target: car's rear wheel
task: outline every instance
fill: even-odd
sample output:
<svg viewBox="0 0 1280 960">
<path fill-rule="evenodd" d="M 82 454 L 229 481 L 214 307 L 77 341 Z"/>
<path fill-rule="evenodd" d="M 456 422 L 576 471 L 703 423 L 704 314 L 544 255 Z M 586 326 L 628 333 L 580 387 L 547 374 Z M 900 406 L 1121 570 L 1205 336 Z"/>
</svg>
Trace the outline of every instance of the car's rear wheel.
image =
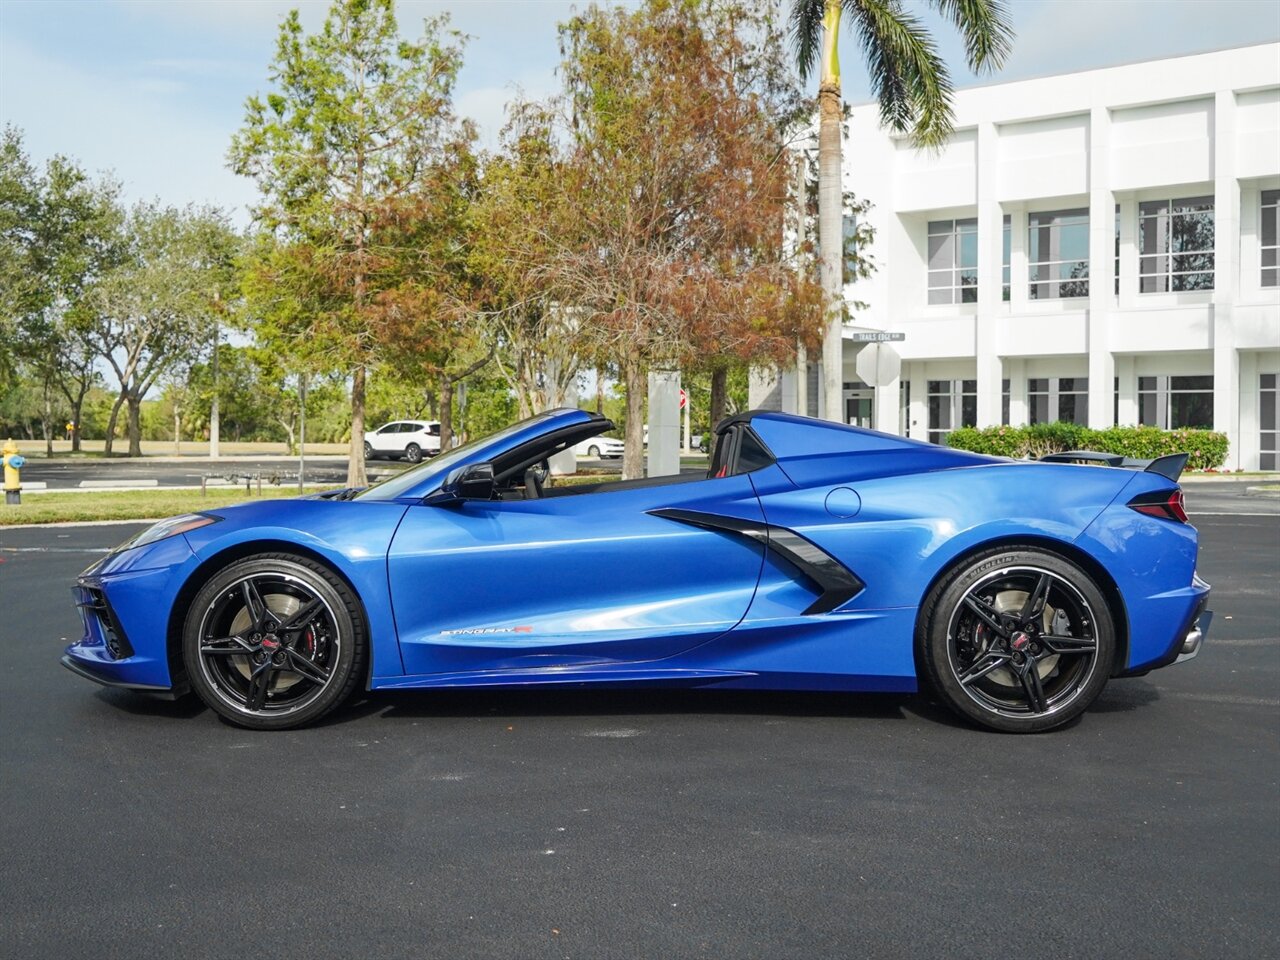
<svg viewBox="0 0 1280 960">
<path fill-rule="evenodd" d="M 1106 686 L 1115 650 L 1115 626 L 1106 600 L 1094 580 L 1077 565 L 1056 554 L 1035 548 L 995 549 L 971 559 L 937 584 L 925 601 L 918 643 L 926 674 L 934 689 L 955 712 L 985 727 L 1006 732 L 1038 732 L 1059 726 L 1084 713 Z"/>
<path fill-rule="evenodd" d="M 366 440 L 363 445 L 364 455 L 364 459 L 374 459 L 374 452 L 371 444 Z"/>
<path fill-rule="evenodd" d="M 589 457 L 598 459 L 601 455 L 601 448 L 595 445 L 591 445 L 587 452 Z"/>
<path fill-rule="evenodd" d="M 265 554 L 236 561 L 214 575 L 195 597 L 188 612 L 183 633 L 183 656 L 193 689 L 207 705 L 232 723 L 254 729 L 288 729 L 317 721 L 348 697 L 362 673 L 367 653 L 367 634 L 359 606 L 349 587 L 324 566 L 309 559 L 288 554 Z"/>
<path fill-rule="evenodd" d="M 411 463 L 419 463 L 422 459 L 422 449 L 417 443 L 410 443 L 405 450 L 405 458 Z"/>
</svg>

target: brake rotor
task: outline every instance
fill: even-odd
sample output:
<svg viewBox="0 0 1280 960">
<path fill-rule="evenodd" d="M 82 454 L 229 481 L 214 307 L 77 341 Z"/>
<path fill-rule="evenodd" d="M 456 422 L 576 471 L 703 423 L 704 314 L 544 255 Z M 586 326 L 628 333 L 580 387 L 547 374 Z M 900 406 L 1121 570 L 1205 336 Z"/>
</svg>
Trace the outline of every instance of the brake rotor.
<svg viewBox="0 0 1280 960">
<path fill-rule="evenodd" d="M 1028 597 L 1028 592 L 1020 590 L 1004 590 L 997 594 L 992 605 L 997 612 L 1004 614 L 1013 614 L 1022 610 Z M 1051 634 L 1068 634 L 1071 626 L 1065 613 L 1059 609 L 1051 607 L 1046 603 L 1043 610 L 1042 625 L 1044 632 Z M 1021 688 L 1021 682 L 1008 667 L 999 667 L 989 672 L 984 678 L 1004 687 Z M 1055 672 L 1060 658 L 1058 654 L 1052 654 L 1039 661 L 1036 668 L 1041 680 L 1046 680 Z"/>
<path fill-rule="evenodd" d="M 301 600 L 287 594 L 266 594 L 263 598 L 266 607 L 279 618 L 286 620 L 294 614 L 301 606 Z M 299 675 L 290 671 L 279 670 L 274 673 L 270 688 L 270 692 L 284 692 L 302 679 Z M 247 607 L 242 607 L 230 623 L 229 632 L 233 635 L 242 635 L 252 624 L 252 618 Z M 252 664 L 250 657 L 231 657 L 232 665 L 246 680 L 250 679 Z"/>
</svg>

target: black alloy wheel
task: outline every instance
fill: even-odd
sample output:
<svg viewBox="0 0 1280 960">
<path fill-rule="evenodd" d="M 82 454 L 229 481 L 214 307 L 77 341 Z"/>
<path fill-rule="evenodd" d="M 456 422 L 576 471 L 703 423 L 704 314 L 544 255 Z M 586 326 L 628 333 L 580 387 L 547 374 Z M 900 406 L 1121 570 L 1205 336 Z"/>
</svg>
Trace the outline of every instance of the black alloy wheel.
<svg viewBox="0 0 1280 960">
<path fill-rule="evenodd" d="M 1108 680 L 1114 654 L 1115 630 L 1108 604 L 1092 578 L 1073 563 L 1048 551 L 1029 548 L 995 551 L 976 558 L 937 585 L 926 602 L 920 640 L 922 656 L 930 682 L 954 711 L 984 726 L 1007 732 L 1035 732 L 1055 728 L 1081 714 L 1097 698 Z"/>
<path fill-rule="evenodd" d="M 368 642 L 359 607 L 347 586 L 323 566 L 307 558 L 274 553 L 240 560 L 219 571 L 198 593 L 188 612 L 183 637 L 183 656 L 193 689 L 209 707 L 236 725 L 257 729 L 286 729 L 314 722 L 346 699 L 363 670 Z"/>
</svg>

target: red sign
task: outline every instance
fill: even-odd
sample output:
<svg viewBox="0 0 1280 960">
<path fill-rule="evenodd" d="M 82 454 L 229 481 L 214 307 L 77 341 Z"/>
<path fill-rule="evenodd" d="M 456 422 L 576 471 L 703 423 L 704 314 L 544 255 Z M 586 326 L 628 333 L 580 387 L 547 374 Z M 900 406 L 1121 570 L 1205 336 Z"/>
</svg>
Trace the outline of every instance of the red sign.
<svg viewBox="0 0 1280 960">
<path fill-rule="evenodd" d="M 679 392 L 679 408 L 683 410 L 687 406 L 688 400 L 686 391 L 682 388 Z"/>
</svg>

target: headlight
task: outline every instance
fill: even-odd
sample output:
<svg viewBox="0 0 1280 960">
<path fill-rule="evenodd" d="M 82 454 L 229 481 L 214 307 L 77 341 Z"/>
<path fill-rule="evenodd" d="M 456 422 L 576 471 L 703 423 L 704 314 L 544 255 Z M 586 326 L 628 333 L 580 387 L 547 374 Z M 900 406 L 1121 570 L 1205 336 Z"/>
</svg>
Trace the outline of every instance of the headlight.
<svg viewBox="0 0 1280 960">
<path fill-rule="evenodd" d="M 140 547 L 217 522 L 221 518 L 202 514 L 185 514 L 159 521 L 118 546 L 115 551 L 120 551 Z"/>
</svg>

